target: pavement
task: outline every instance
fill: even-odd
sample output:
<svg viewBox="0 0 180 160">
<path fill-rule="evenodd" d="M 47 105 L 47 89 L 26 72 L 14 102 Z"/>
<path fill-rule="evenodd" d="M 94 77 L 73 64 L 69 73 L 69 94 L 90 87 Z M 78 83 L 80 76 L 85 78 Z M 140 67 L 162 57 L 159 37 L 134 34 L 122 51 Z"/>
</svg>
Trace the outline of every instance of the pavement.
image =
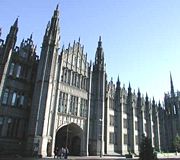
<svg viewBox="0 0 180 160">
<path fill-rule="evenodd" d="M 138 157 L 132 158 L 128 158 L 117 156 L 101 156 L 103 157 L 95 156 L 70 156 L 69 155 L 68 160 L 108 160 L 106 159 L 113 160 L 134 160 L 138 159 Z M 62 158 L 63 159 L 51 157 L 40 158 L 30 157 L 19 157 L 13 156 L 9 157 L 5 156 L 7 157 L 0 157 L 0 160 L 65 160 Z M 175 156 L 171 157 L 167 156 L 169 157 L 160 157 L 159 160 L 180 160 L 180 156 Z"/>
<path fill-rule="evenodd" d="M 113 156 L 101 156 L 103 157 L 97 156 L 70 156 L 69 155 L 68 160 L 109 160 L 107 159 L 112 160 L 122 160 L 126 159 L 125 157 Z M 49 157 L 42 158 L 28 157 L 3 157 L 1 158 L 0 156 L 0 160 L 64 160 L 64 158 L 60 158 L 62 159 L 59 158 Z M 132 158 L 128 158 L 129 160 L 133 160 Z"/>
</svg>

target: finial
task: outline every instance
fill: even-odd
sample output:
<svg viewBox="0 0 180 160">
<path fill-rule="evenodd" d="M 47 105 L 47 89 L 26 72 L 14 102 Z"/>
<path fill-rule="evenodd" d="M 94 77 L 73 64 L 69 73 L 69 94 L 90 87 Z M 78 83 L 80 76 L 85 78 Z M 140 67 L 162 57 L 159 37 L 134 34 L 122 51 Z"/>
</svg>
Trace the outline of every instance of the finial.
<svg viewBox="0 0 180 160">
<path fill-rule="evenodd" d="M 154 95 L 153 98 L 152 103 L 155 104 Z"/>
<path fill-rule="evenodd" d="M 101 42 L 101 36 L 99 36 L 99 42 Z"/>
<path fill-rule="evenodd" d="M 78 42 L 80 43 L 80 38 L 79 36 Z"/>
<path fill-rule="evenodd" d="M 102 48 L 102 45 L 101 36 L 99 36 L 98 47 L 101 48 Z"/>
<path fill-rule="evenodd" d="M 82 54 L 84 51 L 84 44 L 82 47 Z"/>
<path fill-rule="evenodd" d="M 62 50 L 63 52 L 64 49 L 64 45 L 63 43 Z"/>
<path fill-rule="evenodd" d="M 131 89 L 131 86 L 129 81 L 129 89 Z"/>
<path fill-rule="evenodd" d="M 161 103 L 159 99 L 159 101 L 158 106 L 161 107 Z"/>
<path fill-rule="evenodd" d="M 60 9 L 59 8 L 59 2 L 56 7 L 56 10 Z"/>
<path fill-rule="evenodd" d="M 174 92 L 174 87 L 172 78 L 171 71 L 170 73 L 170 79 L 171 91 L 171 96 L 173 97 L 175 95 Z"/>
<path fill-rule="evenodd" d="M 68 49 L 70 49 L 70 43 L 69 41 Z"/>
<path fill-rule="evenodd" d="M 30 38 L 31 41 L 32 39 L 33 33 L 31 33 Z"/>
<path fill-rule="evenodd" d="M 138 93 L 140 93 L 140 89 L 138 87 Z"/>
<path fill-rule="evenodd" d="M 18 16 L 15 21 L 13 26 L 16 27 L 18 26 L 18 20 L 19 16 Z"/>
<path fill-rule="evenodd" d="M 120 82 L 119 77 L 119 76 L 118 74 L 117 82 Z"/>
</svg>

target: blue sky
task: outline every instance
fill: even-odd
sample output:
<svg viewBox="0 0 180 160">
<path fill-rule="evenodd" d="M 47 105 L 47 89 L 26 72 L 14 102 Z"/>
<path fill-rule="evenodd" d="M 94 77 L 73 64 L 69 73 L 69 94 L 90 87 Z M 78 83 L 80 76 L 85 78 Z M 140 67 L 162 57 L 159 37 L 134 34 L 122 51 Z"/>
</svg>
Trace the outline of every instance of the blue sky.
<svg viewBox="0 0 180 160">
<path fill-rule="evenodd" d="M 106 67 L 109 81 L 112 76 L 115 83 L 119 74 L 122 87 L 124 83 L 127 88 L 130 81 L 132 87 L 137 93 L 138 87 L 145 96 L 146 92 L 147 92 L 150 98 L 155 97 L 155 100 L 163 100 L 164 92 L 168 92 L 170 88 L 169 72 L 171 71 L 174 83 L 175 91 L 180 88 L 180 18 L 180 0 L 60 0 L 18 0 L 14 1 L 10 0 L 0 0 L 0 9 L 1 13 L 0 20 L 0 26 L 2 29 L 2 34 L 1 38 L 5 39 L 10 27 L 19 15 L 19 28 L 17 46 L 23 38 L 28 38 L 32 32 L 34 43 L 38 46 L 37 50 L 39 54 L 42 41 L 46 26 L 51 17 L 56 6 L 59 2 L 60 8 L 61 44 L 67 47 L 69 42 L 72 44 L 74 40 L 78 40 L 79 36 L 81 39 L 81 43 L 85 46 L 85 50 L 88 55 L 88 59 L 94 60 L 95 53 L 99 36 L 102 36 L 103 45 L 105 56 Z"/>
</svg>

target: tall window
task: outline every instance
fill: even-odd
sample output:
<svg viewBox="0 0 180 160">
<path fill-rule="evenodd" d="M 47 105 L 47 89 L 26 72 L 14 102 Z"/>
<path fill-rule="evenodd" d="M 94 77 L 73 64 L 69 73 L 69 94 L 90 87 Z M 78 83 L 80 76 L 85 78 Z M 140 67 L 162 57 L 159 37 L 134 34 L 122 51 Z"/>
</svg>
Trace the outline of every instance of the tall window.
<svg viewBox="0 0 180 160">
<path fill-rule="evenodd" d="M 75 111 L 74 115 L 77 115 L 78 110 L 78 106 L 79 102 L 78 103 L 79 98 L 77 96 L 76 98 Z"/>
<path fill-rule="evenodd" d="M 7 104 L 8 101 L 9 89 L 6 88 L 4 91 L 4 93 L 2 99 L 2 104 Z"/>
<path fill-rule="evenodd" d="M 9 118 L 8 121 L 7 135 L 8 136 L 12 136 L 12 118 Z"/>
<path fill-rule="evenodd" d="M 86 100 L 81 98 L 80 109 L 80 116 L 85 117 L 86 115 L 86 111 L 87 113 L 86 108 Z"/>
<path fill-rule="evenodd" d="M 136 145 L 138 145 L 139 144 L 138 135 L 135 136 Z"/>
<path fill-rule="evenodd" d="M 60 92 L 59 101 L 59 107 L 58 111 L 62 113 L 66 113 L 67 108 L 67 104 L 68 94 L 63 92 Z"/>
<path fill-rule="evenodd" d="M 71 70 L 68 70 L 68 84 L 72 83 L 71 82 Z"/>
<path fill-rule="evenodd" d="M 135 107 L 135 116 L 138 117 L 138 109 L 139 108 Z"/>
<path fill-rule="evenodd" d="M 76 85 L 79 89 L 80 85 L 80 76 L 81 75 L 77 74 L 77 83 L 76 81 L 77 85 Z"/>
<path fill-rule="evenodd" d="M 128 139 L 127 134 L 124 134 L 124 144 L 127 144 L 128 143 Z"/>
<path fill-rule="evenodd" d="M 110 115 L 110 126 L 114 126 L 114 116 L 112 115 Z"/>
<path fill-rule="evenodd" d="M 174 104 L 173 109 L 175 115 L 176 113 L 176 106 Z"/>
<path fill-rule="evenodd" d="M 21 95 L 20 102 L 19 101 L 20 106 L 23 106 L 24 104 L 24 95 Z"/>
<path fill-rule="evenodd" d="M 127 128 L 127 119 L 123 119 L 123 124 L 124 128 Z"/>
<path fill-rule="evenodd" d="M 16 102 L 17 94 L 18 93 L 14 92 L 12 98 L 11 105 L 14 106 L 15 106 Z"/>
<path fill-rule="evenodd" d="M 4 119 L 3 117 L 0 117 L 0 137 L 2 135 L 2 131 L 3 127 Z"/>
<path fill-rule="evenodd" d="M 77 115 L 78 107 L 78 97 L 71 95 L 70 102 L 69 112 L 73 114 L 73 115 Z"/>
<path fill-rule="evenodd" d="M 109 137 L 109 142 L 110 144 L 114 144 L 114 133 L 112 132 L 110 132 Z"/>
<path fill-rule="evenodd" d="M 84 89 L 84 77 L 82 77 L 81 82 L 81 89 Z"/>
<path fill-rule="evenodd" d="M 13 75 L 14 68 L 15 64 L 13 63 L 11 63 L 9 73 L 9 75 Z"/>
<path fill-rule="evenodd" d="M 73 113 L 74 103 L 74 96 L 71 95 L 70 100 L 69 112 L 72 113 Z"/>
<path fill-rule="evenodd" d="M 19 64 L 17 67 L 16 77 L 19 78 L 20 76 L 21 70 L 21 66 Z"/>
<path fill-rule="evenodd" d="M 138 123 L 139 122 L 135 121 L 135 130 L 138 130 Z"/>
<path fill-rule="evenodd" d="M 114 110 L 114 99 L 110 97 L 109 100 L 109 108 L 113 110 Z"/>
<path fill-rule="evenodd" d="M 123 104 L 123 112 L 126 113 L 127 113 L 127 108 L 126 104 Z"/>
</svg>

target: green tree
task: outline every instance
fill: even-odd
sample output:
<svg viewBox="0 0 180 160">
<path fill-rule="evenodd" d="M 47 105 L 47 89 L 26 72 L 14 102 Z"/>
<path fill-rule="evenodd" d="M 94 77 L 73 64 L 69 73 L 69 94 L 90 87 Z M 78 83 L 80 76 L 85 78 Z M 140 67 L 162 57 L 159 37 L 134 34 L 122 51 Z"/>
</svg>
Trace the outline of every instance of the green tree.
<svg viewBox="0 0 180 160">
<path fill-rule="evenodd" d="M 177 152 L 178 151 L 179 153 L 180 149 L 180 136 L 178 135 L 177 135 L 174 140 L 174 146 Z"/>
<path fill-rule="evenodd" d="M 144 134 L 142 137 L 142 141 L 140 145 L 140 149 L 139 160 L 158 160 L 153 148 L 152 145 L 151 138 L 150 140 L 147 136 L 146 138 Z"/>
</svg>

